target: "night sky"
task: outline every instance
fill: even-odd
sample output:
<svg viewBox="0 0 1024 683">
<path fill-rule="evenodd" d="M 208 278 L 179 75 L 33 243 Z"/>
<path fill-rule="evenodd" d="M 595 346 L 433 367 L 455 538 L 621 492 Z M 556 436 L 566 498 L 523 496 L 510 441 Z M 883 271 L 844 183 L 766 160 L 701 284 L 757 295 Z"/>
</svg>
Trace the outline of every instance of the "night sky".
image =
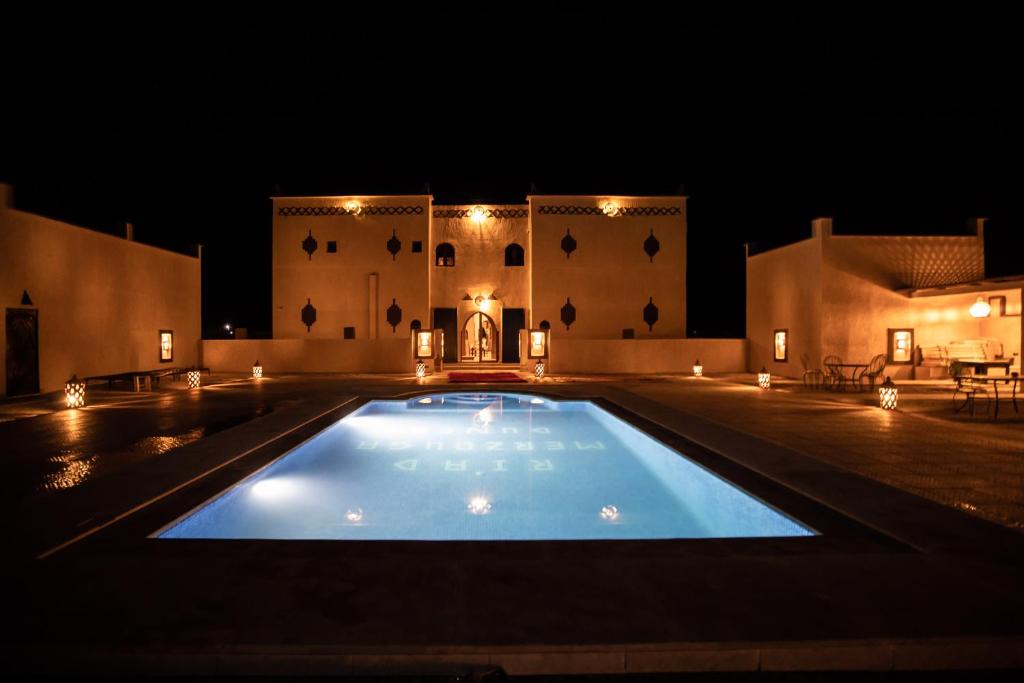
<svg viewBox="0 0 1024 683">
<path fill-rule="evenodd" d="M 325 13 L 316 5 L 293 17 L 243 5 L 230 14 L 178 5 L 140 6 L 136 13 L 6 14 L 0 50 L 4 63 L 0 180 L 15 184 L 18 207 L 113 233 L 132 220 L 138 240 L 183 251 L 204 243 L 203 319 L 206 336 L 218 336 L 224 322 L 270 335 L 271 194 L 421 192 L 427 182 L 437 201 L 522 202 L 532 183 L 541 193 L 648 194 L 685 192 L 689 202 L 688 328 L 694 336 L 744 336 L 744 242 L 763 248 L 807 236 L 812 216 L 833 215 L 837 233 L 964 234 L 968 216 L 988 216 L 988 275 L 1022 274 L 1021 139 L 1019 24 L 999 5 L 964 4 L 954 13 L 935 3 L 896 8 L 883 3 L 860 2 L 820 11 L 810 5 L 724 4 L 646 8 L 639 3 L 566 9 L 542 2 L 503 11 L 425 6 Z"/>
</svg>

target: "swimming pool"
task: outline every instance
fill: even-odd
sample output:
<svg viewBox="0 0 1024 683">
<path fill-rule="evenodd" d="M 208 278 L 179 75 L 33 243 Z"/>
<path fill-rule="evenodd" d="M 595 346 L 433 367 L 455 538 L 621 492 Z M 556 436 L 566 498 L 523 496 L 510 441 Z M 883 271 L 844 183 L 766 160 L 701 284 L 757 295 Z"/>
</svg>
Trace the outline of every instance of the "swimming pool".
<svg viewBox="0 0 1024 683">
<path fill-rule="evenodd" d="M 588 400 L 554 400 L 521 393 L 465 392 L 418 396 L 409 400 L 372 400 L 218 496 L 153 535 L 164 539 L 275 539 L 473 541 L 526 540 L 645 539 L 812 536 L 816 533 Z"/>
</svg>

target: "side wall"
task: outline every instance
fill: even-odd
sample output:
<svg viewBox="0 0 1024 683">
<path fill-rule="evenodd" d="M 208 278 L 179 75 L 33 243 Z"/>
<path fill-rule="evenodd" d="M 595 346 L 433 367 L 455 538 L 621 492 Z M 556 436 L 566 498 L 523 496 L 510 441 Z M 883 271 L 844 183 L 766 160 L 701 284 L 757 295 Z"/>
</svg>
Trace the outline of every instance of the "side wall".
<svg viewBox="0 0 1024 683">
<path fill-rule="evenodd" d="M 264 375 L 271 379 L 275 374 L 299 372 L 372 373 L 412 373 L 414 366 L 412 359 L 411 337 L 407 332 L 401 339 L 356 340 L 305 339 L 240 340 L 203 340 L 202 345 L 203 364 L 215 371 L 226 372 L 250 372 L 255 360 L 259 360 L 264 369 Z"/>
<path fill-rule="evenodd" d="M 289 197 L 273 199 L 273 337 L 279 339 L 342 339 L 344 327 L 354 327 L 356 339 L 407 339 L 411 320 L 418 319 L 424 327 L 429 326 L 428 289 L 430 200 L 427 195 L 394 197 Z M 387 323 L 386 312 L 393 302 L 401 311 L 401 321 L 394 329 Z M 316 320 L 308 329 L 302 319 L 302 310 L 308 303 L 316 310 Z M 357 215 L 344 209 L 349 201 L 358 201 L 362 210 Z M 303 249 L 303 242 L 311 235 L 317 247 L 310 253 Z M 393 256 L 387 248 L 392 236 L 401 244 Z M 331 240 L 338 246 L 335 253 L 328 253 L 328 244 Z M 413 253 L 413 242 L 420 242 L 421 252 Z"/>
<path fill-rule="evenodd" d="M 538 327 L 543 320 L 550 322 L 552 339 L 621 339 L 624 328 L 634 329 L 637 338 L 685 338 L 686 214 L 685 197 L 604 198 L 589 196 L 531 196 L 530 200 L 531 242 L 527 255 L 531 265 L 533 306 L 531 327 Z M 576 320 L 568 327 L 561 322 L 561 310 L 568 300 L 575 308 Z M 651 329 L 644 320 L 644 309 L 650 301 L 657 307 L 658 319 Z M 624 213 L 616 217 L 605 216 L 601 209 L 605 201 L 615 201 Z M 653 234 L 659 248 L 652 259 L 644 249 L 645 241 Z M 561 245 L 568 234 L 577 247 L 567 256 Z"/>
<path fill-rule="evenodd" d="M 746 369 L 753 372 L 765 365 L 773 374 L 789 377 L 801 377 L 803 372 L 802 356 L 806 354 L 811 367 L 820 367 L 822 352 L 821 325 L 822 305 L 821 238 L 813 237 L 808 240 L 749 257 L 747 261 L 747 306 L 746 325 L 749 342 L 749 356 Z M 774 333 L 775 329 L 787 329 L 789 346 L 787 362 L 774 362 L 773 357 Z"/>
<path fill-rule="evenodd" d="M 746 369 L 747 339 L 671 339 L 593 340 L 564 338 L 551 343 L 551 371 L 558 373 L 679 373 L 690 374 L 695 360 L 699 358 L 703 364 L 705 373 L 728 372 L 742 372 Z"/>
<path fill-rule="evenodd" d="M 59 390 L 73 373 L 83 376 L 159 368 L 159 329 L 174 331 L 174 367 L 198 363 L 198 343 L 200 336 L 200 260 L 17 210 L 0 208 L 0 299 L 4 308 L 38 308 L 40 388 L 43 392 Z M 0 364 L 0 395 L 7 395 L 5 364 Z M 0 324 L 0 353 L 6 353 L 5 325 Z M 22 292 L 28 292 L 33 306 L 21 306 Z"/>
</svg>

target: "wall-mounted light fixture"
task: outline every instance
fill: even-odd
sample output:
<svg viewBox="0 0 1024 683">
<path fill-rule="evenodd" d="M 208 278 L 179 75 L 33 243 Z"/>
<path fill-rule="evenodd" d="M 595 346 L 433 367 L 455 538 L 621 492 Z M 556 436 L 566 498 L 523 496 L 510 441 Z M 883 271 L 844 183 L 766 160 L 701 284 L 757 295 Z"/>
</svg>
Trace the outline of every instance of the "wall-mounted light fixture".
<svg viewBox="0 0 1024 683">
<path fill-rule="evenodd" d="M 66 404 L 68 408 L 79 408 L 85 406 L 86 382 L 78 380 L 77 375 L 73 375 L 66 383 L 65 387 L 66 399 Z"/>
<path fill-rule="evenodd" d="M 542 359 L 548 357 L 548 351 L 549 331 L 542 329 L 529 329 L 528 359 Z"/>
<path fill-rule="evenodd" d="M 618 204 L 612 201 L 607 201 L 602 204 L 601 208 L 605 216 L 612 217 L 619 217 L 622 213 L 622 209 Z"/>
<path fill-rule="evenodd" d="M 414 338 L 414 359 L 430 359 L 434 357 L 434 352 L 433 345 L 434 335 L 432 330 L 416 330 L 413 332 Z"/>
<path fill-rule="evenodd" d="M 352 215 L 360 215 L 362 212 L 362 204 L 357 200 L 349 200 L 344 204 L 344 208 Z"/>
<path fill-rule="evenodd" d="M 970 306 L 969 311 L 970 315 L 975 318 L 981 318 L 988 317 L 991 312 L 991 307 L 988 302 L 985 301 L 984 297 L 979 296 L 975 302 Z"/>
<path fill-rule="evenodd" d="M 173 361 L 173 331 L 169 330 L 159 330 L 159 340 L 160 344 L 159 351 L 159 362 L 169 362 Z"/>
<path fill-rule="evenodd" d="M 471 208 L 468 214 L 471 221 L 478 224 L 483 223 L 487 217 L 487 209 L 482 206 L 478 205 Z"/>
</svg>

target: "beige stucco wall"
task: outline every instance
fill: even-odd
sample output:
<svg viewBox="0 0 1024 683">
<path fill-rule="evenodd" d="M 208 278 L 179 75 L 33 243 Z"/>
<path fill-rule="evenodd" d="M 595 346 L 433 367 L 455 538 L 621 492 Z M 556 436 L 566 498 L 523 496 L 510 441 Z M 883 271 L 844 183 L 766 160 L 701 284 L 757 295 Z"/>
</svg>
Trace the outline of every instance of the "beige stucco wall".
<svg viewBox="0 0 1024 683">
<path fill-rule="evenodd" d="M 532 267 L 532 327 L 537 327 L 543 319 L 550 322 L 553 339 L 621 339 L 623 328 L 633 328 L 637 338 L 685 338 L 686 226 L 685 197 L 664 197 L 530 196 L 531 241 L 527 255 Z M 652 214 L 673 212 L 668 215 L 641 215 L 605 216 L 599 208 L 609 199 L 625 209 L 648 209 Z M 568 331 L 560 321 L 560 311 L 568 298 L 576 308 L 576 320 Z M 651 298 L 659 310 L 659 319 L 651 331 L 643 319 L 643 310 Z M 642 247 L 652 230 L 661 247 L 652 262 Z M 578 246 L 568 258 L 560 245 L 568 229 Z"/>
<path fill-rule="evenodd" d="M 432 252 L 429 245 L 430 197 L 425 195 L 381 197 L 282 197 L 273 199 L 273 334 L 275 338 L 340 339 L 346 326 L 354 326 L 357 339 L 407 337 L 411 320 L 419 319 L 424 327 L 429 326 L 428 273 Z M 402 309 L 402 321 L 394 330 L 386 321 L 386 311 L 393 301 Z M 317 320 L 308 331 L 301 319 L 301 310 L 308 301 L 315 307 Z M 359 201 L 364 209 L 358 216 L 336 210 L 330 215 L 331 207 L 343 207 L 351 200 Z M 311 258 L 301 247 L 310 230 L 318 244 Z M 393 233 L 401 242 L 401 249 L 393 259 L 385 246 Z M 337 241 L 338 253 L 327 253 L 327 241 Z M 412 253 L 412 241 L 421 241 L 421 253 Z M 305 210 L 322 215 L 281 215 Z"/>
<path fill-rule="evenodd" d="M 72 372 L 84 376 L 159 368 L 159 329 L 174 330 L 173 367 L 198 363 L 198 343 L 201 335 L 200 310 L 200 259 L 148 246 L 17 210 L 0 208 L 0 299 L 4 307 L 19 308 L 23 291 L 28 292 L 38 313 L 40 388 L 43 392 L 61 389 Z M 6 395 L 6 371 L 0 364 L 0 395 Z M 0 353 L 5 353 L 6 343 L 4 326 L 0 324 Z"/>
<path fill-rule="evenodd" d="M 700 358 L 705 373 L 728 372 L 741 372 L 746 368 L 747 340 L 741 339 L 656 339 L 610 340 L 562 338 L 551 342 L 550 371 L 560 373 L 691 373 L 695 360 Z M 530 368 L 534 361 L 528 361 Z"/>
<path fill-rule="evenodd" d="M 255 360 L 259 360 L 268 379 L 283 372 L 411 373 L 414 369 L 410 334 L 408 332 L 400 338 L 342 340 L 332 339 L 215 340 L 204 340 L 202 344 L 203 364 L 218 372 L 250 372 Z"/>
<path fill-rule="evenodd" d="M 458 323 L 460 330 L 469 314 L 478 310 L 475 304 L 464 300 L 466 296 L 487 298 L 493 295 L 497 300 L 489 302 L 487 312 L 501 329 L 503 308 L 522 308 L 529 312 L 530 276 L 528 265 L 529 223 L 525 205 L 486 205 L 491 214 L 478 223 L 459 213 L 471 210 L 473 206 L 437 205 L 433 207 L 430 249 L 431 268 L 430 291 L 430 304 L 432 308 L 455 308 L 459 310 Z M 455 246 L 455 267 L 437 267 L 434 257 L 436 245 L 447 242 Z M 518 243 L 526 252 L 526 261 L 523 267 L 505 267 L 505 248 L 512 243 Z M 424 327 L 430 323 L 424 320 Z"/>
<path fill-rule="evenodd" d="M 803 372 L 801 356 L 807 354 L 811 367 L 819 367 L 822 354 L 821 324 L 822 304 L 821 238 L 814 237 L 808 240 L 752 256 L 747 261 L 747 334 L 749 341 L 749 357 L 747 369 L 753 372 L 765 365 L 773 374 L 791 377 L 801 377 Z M 788 362 L 774 362 L 773 357 L 773 337 L 775 329 L 788 329 Z"/>
</svg>

